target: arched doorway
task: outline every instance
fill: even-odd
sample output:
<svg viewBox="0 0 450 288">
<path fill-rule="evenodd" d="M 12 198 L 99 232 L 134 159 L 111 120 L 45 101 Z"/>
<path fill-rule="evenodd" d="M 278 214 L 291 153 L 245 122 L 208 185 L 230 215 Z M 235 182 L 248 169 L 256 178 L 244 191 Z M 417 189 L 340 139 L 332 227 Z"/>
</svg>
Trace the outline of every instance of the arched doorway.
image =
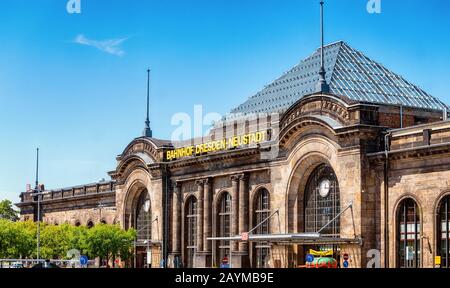
<svg viewBox="0 0 450 288">
<path fill-rule="evenodd" d="M 326 164 L 322 164 L 315 168 L 308 179 L 305 191 L 305 205 L 304 210 L 305 228 L 305 232 L 316 232 L 325 227 L 321 233 L 323 236 L 340 237 L 340 222 L 339 218 L 330 223 L 340 212 L 340 193 L 337 178 L 332 168 Z"/>
<path fill-rule="evenodd" d="M 303 228 L 305 233 L 316 233 L 320 231 L 320 236 L 332 238 L 340 238 L 340 218 L 336 216 L 340 213 L 340 191 L 337 177 L 332 167 L 325 162 L 314 167 L 308 178 L 304 191 L 303 199 Z M 304 256 L 312 250 L 331 253 L 329 255 L 336 259 L 339 264 L 340 256 L 340 245 L 319 243 L 315 245 L 307 245 L 303 246 L 303 259 L 300 259 L 300 264 L 305 262 Z"/>
<path fill-rule="evenodd" d="M 437 213 L 436 229 L 437 233 L 436 232 L 437 238 L 437 245 L 436 256 L 441 256 L 441 263 L 440 268 L 450 268 L 450 195 L 445 196 L 440 202 L 438 206 Z"/>
<path fill-rule="evenodd" d="M 402 268 L 417 268 L 421 267 L 421 243 L 420 239 L 421 227 L 420 217 L 417 204 L 413 199 L 408 198 L 401 201 L 398 207 L 396 220 L 397 226 L 397 267 Z"/>
<path fill-rule="evenodd" d="M 149 194 L 147 189 L 143 189 L 139 195 L 135 208 L 134 215 L 135 215 L 134 220 L 133 227 L 135 228 L 137 236 L 136 237 L 136 267 L 138 268 L 151 267 L 151 259 L 152 233 L 151 235 L 152 218 L 151 203 Z"/>
<path fill-rule="evenodd" d="M 184 242 L 185 268 L 194 268 L 194 261 L 195 253 L 197 246 L 197 220 L 198 216 L 197 211 L 197 200 L 195 196 L 191 196 L 187 199 L 185 207 L 184 232 Z"/>
</svg>

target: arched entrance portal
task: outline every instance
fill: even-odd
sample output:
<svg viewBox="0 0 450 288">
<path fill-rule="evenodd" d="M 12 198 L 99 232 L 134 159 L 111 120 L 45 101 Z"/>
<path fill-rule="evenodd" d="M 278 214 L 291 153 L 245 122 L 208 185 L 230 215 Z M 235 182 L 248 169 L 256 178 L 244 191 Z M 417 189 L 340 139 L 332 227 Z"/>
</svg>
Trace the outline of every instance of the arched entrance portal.
<svg viewBox="0 0 450 288">
<path fill-rule="evenodd" d="M 151 260 L 150 254 L 151 248 L 151 226 L 152 222 L 151 215 L 151 204 L 149 194 L 146 188 L 140 193 L 135 210 L 135 222 L 133 226 L 136 230 L 137 235 L 136 238 L 136 266 L 141 268 L 144 267 L 151 267 L 149 260 Z"/>
<path fill-rule="evenodd" d="M 305 256 L 313 250 L 320 252 L 327 252 L 324 254 L 336 259 L 339 264 L 340 252 L 340 248 L 332 238 L 340 238 L 340 220 L 338 216 L 341 210 L 339 182 L 336 174 L 334 170 L 327 160 L 317 155 L 315 155 L 304 159 L 293 174 L 292 180 L 290 184 L 293 193 L 289 197 L 289 208 L 288 227 L 291 233 L 316 233 L 320 231 L 321 241 L 316 241 L 313 245 L 305 243 L 299 244 L 294 246 L 292 251 L 293 263 L 294 267 L 305 264 Z"/>
<path fill-rule="evenodd" d="M 305 205 L 304 210 L 305 228 L 305 232 L 316 232 L 323 228 L 321 233 L 325 236 L 340 237 L 340 223 L 339 218 L 327 225 L 340 211 L 340 197 L 338 181 L 332 168 L 326 164 L 321 164 L 313 171 L 308 180 L 305 191 Z"/>
<path fill-rule="evenodd" d="M 123 220 L 125 229 L 134 228 L 136 231 L 136 237 L 134 243 L 134 257 L 132 265 L 137 268 L 150 268 L 152 263 L 159 263 L 160 251 L 159 235 L 158 230 L 153 231 L 152 226 L 158 228 L 154 223 L 158 220 L 153 214 L 151 196 L 145 184 L 140 181 L 135 181 L 127 191 L 127 195 L 124 208 Z"/>
<path fill-rule="evenodd" d="M 312 172 L 308 179 L 304 193 L 304 228 L 305 232 L 320 232 L 321 236 L 335 238 L 340 238 L 340 219 L 335 217 L 340 213 L 340 193 L 338 181 L 334 170 L 327 164 L 320 164 Z M 310 253 L 311 250 L 328 253 L 339 262 L 340 254 L 340 249 L 338 245 L 325 245 L 320 243 L 316 245 L 304 246 L 304 254 Z"/>
</svg>

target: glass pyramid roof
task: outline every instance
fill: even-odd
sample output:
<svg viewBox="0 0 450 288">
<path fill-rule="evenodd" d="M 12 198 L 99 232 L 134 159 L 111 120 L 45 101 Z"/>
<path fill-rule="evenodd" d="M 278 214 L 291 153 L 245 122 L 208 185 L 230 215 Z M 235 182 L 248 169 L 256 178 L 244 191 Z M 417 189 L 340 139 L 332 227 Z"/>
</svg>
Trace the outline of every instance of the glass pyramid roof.
<svg viewBox="0 0 450 288">
<path fill-rule="evenodd" d="M 424 91 L 420 88 L 387 69 L 380 64 L 370 59 L 360 52 L 352 48 L 343 41 L 324 46 L 326 79 L 330 86 L 330 93 L 339 96 L 343 96 L 355 101 L 372 103 L 401 105 L 406 107 L 410 107 L 443 110 L 447 105 Z M 316 92 L 316 85 L 319 79 L 320 57 L 320 47 L 315 53 L 301 62 L 239 106 L 231 111 L 231 113 L 256 113 L 283 112 L 302 97 Z"/>
</svg>

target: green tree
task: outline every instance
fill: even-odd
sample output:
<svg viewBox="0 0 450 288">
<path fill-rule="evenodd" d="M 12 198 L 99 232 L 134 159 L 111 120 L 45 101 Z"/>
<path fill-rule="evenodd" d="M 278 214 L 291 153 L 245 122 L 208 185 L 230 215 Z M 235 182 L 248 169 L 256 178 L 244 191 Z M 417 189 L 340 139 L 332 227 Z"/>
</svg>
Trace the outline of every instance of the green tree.
<svg viewBox="0 0 450 288">
<path fill-rule="evenodd" d="M 122 261 L 124 261 L 127 267 L 130 265 L 129 261 L 133 256 L 133 246 L 136 236 L 136 232 L 134 229 L 130 229 L 126 231 L 124 230 L 120 230 L 119 232 L 119 236 L 121 240 L 121 245 L 119 249 L 119 255 Z"/>
<path fill-rule="evenodd" d="M 70 249 L 75 249 L 79 250 L 82 255 L 88 254 L 87 236 L 88 232 L 88 228 L 85 226 L 71 226 L 71 228 L 69 232 L 69 243 Z"/>
<path fill-rule="evenodd" d="M 19 218 L 18 213 L 19 212 L 14 209 L 11 201 L 7 200 L 2 200 L 4 201 L 0 201 L 0 219 L 5 219 L 13 221 L 17 221 Z"/>
<path fill-rule="evenodd" d="M 30 258 L 33 252 L 36 243 L 34 238 L 35 234 L 30 230 L 24 228 L 26 227 L 18 222 L 13 222 L 9 220 L 0 219 L 0 258 Z"/>
<path fill-rule="evenodd" d="M 131 258 L 131 249 L 133 245 L 135 234 L 134 230 L 131 229 L 127 231 L 122 230 L 118 225 L 99 224 L 88 230 L 86 240 L 86 244 L 88 255 L 91 258 L 99 257 L 107 261 L 112 260 L 114 261 L 117 257 L 121 257 L 123 261 Z"/>
<path fill-rule="evenodd" d="M 41 224 L 41 236 L 40 234 L 41 253 L 42 257 L 48 259 L 62 259 L 66 258 L 66 255 L 69 250 L 75 248 L 71 246 L 71 240 L 73 227 L 68 224 L 57 225 L 53 225 Z"/>
<path fill-rule="evenodd" d="M 133 252 L 133 242 L 136 236 L 135 229 L 123 230 L 117 225 L 113 225 L 99 224 L 90 229 L 83 226 L 76 227 L 68 224 L 56 225 L 41 223 L 40 246 L 41 257 L 49 259 L 65 259 L 69 250 L 75 249 L 79 250 L 81 254 L 87 255 L 92 259 L 98 257 L 108 260 L 114 260 L 119 257 L 126 262 L 131 259 Z M 0 258 L 36 258 L 37 230 L 37 223 L 31 221 L 23 222 L 14 222 L 10 220 L 0 219 Z"/>
<path fill-rule="evenodd" d="M 19 221 L 14 223 L 14 224 L 25 235 L 25 241 L 22 243 L 20 242 L 15 245 L 22 246 L 23 247 L 19 249 L 21 249 L 23 258 L 34 258 L 36 257 L 37 235 L 37 223 L 31 220 L 27 221 Z"/>
</svg>

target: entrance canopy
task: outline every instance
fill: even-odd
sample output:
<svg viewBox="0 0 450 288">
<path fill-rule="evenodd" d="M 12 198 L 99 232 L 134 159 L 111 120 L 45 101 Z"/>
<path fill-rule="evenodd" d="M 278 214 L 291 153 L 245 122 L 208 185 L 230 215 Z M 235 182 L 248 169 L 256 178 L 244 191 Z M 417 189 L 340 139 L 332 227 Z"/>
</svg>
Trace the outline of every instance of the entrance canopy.
<svg viewBox="0 0 450 288">
<path fill-rule="evenodd" d="M 222 240 L 227 241 L 250 242 L 267 242 L 297 245 L 309 245 L 320 244 L 324 245 L 331 244 L 353 244 L 362 245 L 362 239 L 358 238 L 337 238 L 321 236 L 321 233 L 295 233 L 293 234 L 254 234 L 248 235 L 248 240 L 243 240 L 243 238 L 239 235 L 227 237 L 213 237 L 207 238 L 207 240 L 218 241 Z"/>
</svg>

